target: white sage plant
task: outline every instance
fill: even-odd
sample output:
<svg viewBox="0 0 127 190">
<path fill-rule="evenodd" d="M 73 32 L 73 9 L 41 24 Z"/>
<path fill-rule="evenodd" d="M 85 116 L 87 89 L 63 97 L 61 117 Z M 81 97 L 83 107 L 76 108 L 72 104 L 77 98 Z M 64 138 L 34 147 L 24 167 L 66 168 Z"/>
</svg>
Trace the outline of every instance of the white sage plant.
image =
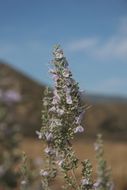
<svg viewBox="0 0 127 190">
<path fill-rule="evenodd" d="M 53 93 L 48 89 L 46 89 L 43 100 L 42 121 L 42 126 L 40 131 L 36 131 L 38 138 L 45 142 L 46 146 L 44 150 L 46 157 L 45 162 L 45 166 L 40 170 L 40 174 L 42 178 L 42 189 L 47 190 L 51 190 L 51 182 L 55 177 L 61 173 L 64 179 L 64 184 L 61 189 L 70 190 L 95 190 L 93 189 L 102 190 L 107 190 L 106 188 L 100 189 L 96 187 L 96 183 L 97 182 L 93 183 L 92 176 L 92 166 L 89 160 L 85 160 L 81 163 L 78 158 L 77 158 L 72 146 L 71 141 L 77 133 L 84 133 L 84 128 L 82 125 L 82 119 L 85 113 L 86 109 L 86 105 L 82 105 L 81 94 L 79 87 L 77 82 L 73 79 L 71 71 L 69 69 L 68 63 L 60 46 L 55 46 L 53 53 L 54 58 L 51 64 L 51 68 L 49 72 L 51 73 L 54 82 L 54 86 Z M 80 178 L 77 178 L 76 173 L 76 169 L 82 166 L 82 174 Z"/>
</svg>

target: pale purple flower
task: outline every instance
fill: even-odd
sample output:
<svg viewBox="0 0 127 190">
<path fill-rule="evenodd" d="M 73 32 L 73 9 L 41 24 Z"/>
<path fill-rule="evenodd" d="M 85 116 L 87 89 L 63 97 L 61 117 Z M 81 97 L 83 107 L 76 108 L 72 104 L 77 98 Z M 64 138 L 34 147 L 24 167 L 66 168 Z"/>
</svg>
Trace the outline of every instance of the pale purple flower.
<svg viewBox="0 0 127 190">
<path fill-rule="evenodd" d="M 58 94 L 56 88 L 53 92 L 54 94 L 52 104 L 57 104 L 60 100 L 60 96 Z"/>
<path fill-rule="evenodd" d="M 60 100 L 60 96 L 59 96 L 57 91 L 56 88 L 53 92 L 56 97 Z"/>
<path fill-rule="evenodd" d="M 56 74 L 53 74 L 53 79 L 56 83 L 57 81 L 59 78 L 60 77 Z"/>
<path fill-rule="evenodd" d="M 42 135 L 43 136 L 41 132 L 37 131 L 34 132 L 38 135 L 39 140 L 40 139 L 42 139 Z"/>
<path fill-rule="evenodd" d="M 81 123 L 81 121 L 80 117 L 75 117 L 75 121 L 77 122 L 74 123 L 79 124 Z"/>
<path fill-rule="evenodd" d="M 63 73 L 62 73 L 64 77 L 68 78 L 70 76 L 70 72 L 66 67 L 63 71 Z"/>
<path fill-rule="evenodd" d="M 55 150 L 50 147 L 46 147 L 44 151 L 46 152 L 44 153 L 51 155 L 55 154 Z"/>
<path fill-rule="evenodd" d="M 26 185 L 27 184 L 26 180 L 22 180 L 21 183 L 21 185 Z"/>
<path fill-rule="evenodd" d="M 69 86 L 70 86 L 71 83 L 72 85 L 71 80 L 70 78 L 66 78 L 66 85 Z"/>
<path fill-rule="evenodd" d="M 99 150 L 100 146 L 98 143 L 94 143 L 94 147 L 95 151 Z"/>
<path fill-rule="evenodd" d="M 50 112 L 55 112 L 56 111 L 56 107 L 54 106 L 50 108 L 49 111 Z"/>
<path fill-rule="evenodd" d="M 101 180 L 97 180 L 93 185 L 93 186 L 95 189 L 95 190 L 100 186 L 101 182 Z"/>
<path fill-rule="evenodd" d="M 72 99 L 70 95 L 66 95 L 66 103 L 68 104 L 72 104 Z"/>
<path fill-rule="evenodd" d="M 1 89 L 0 91 L 0 100 L 6 103 L 13 103 L 21 101 L 21 95 L 17 92 L 13 90 L 8 90 L 5 92 L 4 93 Z"/>
<path fill-rule="evenodd" d="M 81 184 L 84 185 L 89 185 L 89 180 L 84 178 L 84 179 L 81 180 Z"/>
<path fill-rule="evenodd" d="M 75 118 L 76 120 L 76 124 L 80 124 L 82 120 L 83 116 L 85 112 L 84 110 L 79 116 Z"/>
<path fill-rule="evenodd" d="M 66 92 L 66 100 L 67 104 L 72 104 L 72 99 L 70 94 L 71 90 L 71 88 L 67 87 L 64 88 L 64 89 Z"/>
<path fill-rule="evenodd" d="M 71 88 L 70 88 L 66 86 L 64 86 L 64 89 L 66 93 L 66 95 L 70 95 L 71 91 Z"/>
<path fill-rule="evenodd" d="M 42 169 L 40 172 L 40 175 L 44 177 L 47 177 L 49 174 L 49 172 L 45 170 Z"/>
<path fill-rule="evenodd" d="M 55 50 L 54 55 L 56 59 L 62 59 L 64 56 L 62 49 L 59 49 L 59 48 Z"/>
<path fill-rule="evenodd" d="M 54 105 L 58 104 L 59 100 L 60 99 L 56 96 L 53 96 L 52 104 Z"/>
<path fill-rule="evenodd" d="M 79 133 L 77 132 L 81 133 L 84 132 L 84 128 L 80 125 L 76 127 L 74 131 L 74 133 Z"/>
<path fill-rule="evenodd" d="M 51 152 L 51 148 L 50 147 L 46 147 L 44 151 L 47 155 L 48 154 Z"/>
<path fill-rule="evenodd" d="M 64 114 L 64 110 L 63 109 L 59 109 L 58 107 L 57 112 L 59 115 L 63 115 Z"/>
<path fill-rule="evenodd" d="M 21 95 L 17 92 L 13 90 L 9 90 L 5 92 L 4 95 L 4 100 L 8 102 L 19 102 L 21 99 Z"/>
<path fill-rule="evenodd" d="M 52 133 L 48 133 L 48 131 L 45 135 L 47 141 L 51 141 L 53 138 L 53 134 Z"/>
</svg>

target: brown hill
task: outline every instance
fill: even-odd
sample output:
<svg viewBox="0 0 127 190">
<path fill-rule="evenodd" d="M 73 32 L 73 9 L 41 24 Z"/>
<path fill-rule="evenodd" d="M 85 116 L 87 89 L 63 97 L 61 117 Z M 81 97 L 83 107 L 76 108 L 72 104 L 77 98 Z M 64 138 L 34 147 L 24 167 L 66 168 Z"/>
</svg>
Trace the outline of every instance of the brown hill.
<svg viewBox="0 0 127 190">
<path fill-rule="evenodd" d="M 35 130 L 39 129 L 41 125 L 41 100 L 42 98 L 45 85 L 40 84 L 27 76 L 24 74 L 11 67 L 7 64 L 1 62 L 0 65 L 0 91 L 1 89 L 5 91 L 11 89 L 13 89 L 17 91 L 21 94 L 22 100 L 14 106 L 12 111 L 14 112 L 15 116 L 13 119 L 16 123 L 20 124 L 24 134 L 27 135 L 31 136 L 35 135 Z M 88 110 L 86 114 L 83 122 L 84 122 L 86 127 L 86 131 L 85 138 L 90 137 L 95 138 L 95 137 L 98 132 L 102 132 L 103 133 L 105 138 L 109 138 L 118 140 L 127 140 L 127 102 L 101 101 L 98 100 L 95 104 L 93 103 L 92 102 L 92 107 Z M 84 138 L 84 134 L 82 137 Z"/>
<path fill-rule="evenodd" d="M 13 110 L 11 111 L 15 112 L 14 122 L 19 123 L 21 126 L 23 130 L 23 133 L 27 135 L 31 135 L 35 134 L 35 129 L 40 127 L 41 119 L 41 101 L 43 93 L 45 86 L 36 82 L 24 74 L 15 69 L 7 64 L 3 63 L 0 63 L 0 89 L 5 90 L 5 91 L 8 90 L 12 89 L 21 94 L 21 102 L 18 103 L 13 106 Z"/>
</svg>

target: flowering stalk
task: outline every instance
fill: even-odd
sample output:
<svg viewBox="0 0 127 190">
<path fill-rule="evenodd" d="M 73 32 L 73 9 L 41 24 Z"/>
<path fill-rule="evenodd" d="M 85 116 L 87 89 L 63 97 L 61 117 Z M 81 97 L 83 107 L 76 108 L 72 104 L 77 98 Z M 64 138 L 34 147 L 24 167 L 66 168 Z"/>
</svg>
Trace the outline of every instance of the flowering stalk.
<svg viewBox="0 0 127 190">
<path fill-rule="evenodd" d="M 95 148 L 97 161 L 97 180 L 95 184 L 94 183 L 95 190 L 113 190 L 113 184 L 111 178 L 111 169 L 109 168 L 107 168 L 107 163 L 105 159 L 104 158 L 104 152 L 103 143 L 102 136 L 100 133 L 97 137 L 97 140 L 95 144 Z"/>
<path fill-rule="evenodd" d="M 63 54 L 63 52 L 58 45 L 54 50 L 53 54 L 54 56 L 53 65 L 53 69 L 50 70 L 51 75 L 52 74 L 55 85 L 54 84 L 53 96 L 51 97 L 50 93 L 47 89 L 45 92 L 45 96 L 43 100 L 42 123 L 42 127 L 39 133 L 37 130 L 36 132 L 39 138 L 44 140 L 47 144 L 45 151 L 46 155 L 47 153 L 48 166 L 46 166 L 46 169 L 42 169 L 40 173 L 43 178 L 43 187 L 48 190 L 49 181 L 55 177 L 57 172 L 55 164 L 57 164 L 64 176 L 65 182 L 65 188 L 71 188 L 78 190 L 80 186 L 77 181 L 75 174 L 75 170 L 78 166 L 78 160 L 72 147 L 70 140 L 73 139 L 75 134 L 79 132 L 80 133 L 84 131 L 84 129 L 81 124 L 82 119 L 84 112 L 84 108 L 81 104 L 80 94 L 78 85 L 72 77 L 72 74 L 69 69 L 67 61 Z"/>
<path fill-rule="evenodd" d="M 56 168 L 55 161 L 56 154 L 53 141 L 53 135 L 49 127 L 50 123 L 51 114 L 50 113 L 49 108 L 50 110 L 51 100 L 51 93 L 47 87 L 44 93 L 43 103 L 42 118 L 42 126 L 40 131 L 36 131 L 37 134 L 39 139 L 42 139 L 46 144 L 45 151 L 44 149 L 45 155 L 46 164 L 45 162 L 45 168 L 44 168 L 40 170 L 40 174 L 42 178 L 41 183 L 42 181 L 42 189 L 49 190 L 50 183 L 55 177 L 57 172 Z"/>
<path fill-rule="evenodd" d="M 23 153 L 22 158 L 21 173 L 21 179 L 22 177 L 20 184 L 20 190 L 27 190 L 29 186 L 29 172 L 28 161 L 27 157 L 25 153 Z"/>
<path fill-rule="evenodd" d="M 92 173 L 92 167 L 91 162 L 87 159 L 88 160 L 84 160 L 82 163 L 83 169 L 82 168 L 82 173 L 81 188 L 83 190 L 89 190 L 93 189 Z"/>
<path fill-rule="evenodd" d="M 72 74 L 68 67 L 68 63 L 62 51 L 59 46 L 56 46 L 53 51 L 54 59 L 52 63 L 53 68 L 49 70 L 52 75 L 54 83 L 53 95 L 47 88 L 44 94 L 43 102 L 42 121 L 42 126 L 40 131 L 36 131 L 38 137 L 44 141 L 46 145 L 46 147 L 44 151 L 46 156 L 46 161 L 45 168 L 41 169 L 40 174 L 42 177 L 42 188 L 45 190 L 50 190 L 50 183 L 56 176 L 60 171 L 64 178 L 65 183 L 63 188 L 66 190 L 92 190 L 96 188 L 96 190 L 112 190 L 109 188 L 109 178 L 108 171 L 106 168 L 105 161 L 103 164 L 102 157 L 103 156 L 102 152 L 100 139 L 97 145 L 100 148 L 97 150 L 98 166 L 99 186 L 97 186 L 98 182 L 93 185 L 92 174 L 92 166 L 89 160 L 82 161 L 82 178 L 78 182 L 76 174 L 76 170 L 79 166 L 79 161 L 75 154 L 71 144 L 71 141 L 74 137 L 76 133 L 80 133 L 84 132 L 84 128 L 81 123 L 82 122 L 82 118 L 85 112 L 85 106 L 82 106 L 81 99 L 81 95 L 79 91 L 78 83 L 72 78 Z"/>
<path fill-rule="evenodd" d="M 22 157 L 20 169 L 20 190 L 27 190 L 31 189 L 31 188 L 34 184 L 36 177 L 37 177 L 35 168 L 33 163 L 31 159 L 29 159 L 25 153 L 24 151 L 22 154 Z"/>
</svg>

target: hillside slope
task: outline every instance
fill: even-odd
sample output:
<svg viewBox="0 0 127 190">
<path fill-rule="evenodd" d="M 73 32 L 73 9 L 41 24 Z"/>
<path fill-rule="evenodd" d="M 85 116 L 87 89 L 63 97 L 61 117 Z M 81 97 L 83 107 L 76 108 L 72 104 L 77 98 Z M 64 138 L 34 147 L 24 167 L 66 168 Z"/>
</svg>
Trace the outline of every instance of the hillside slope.
<svg viewBox="0 0 127 190">
<path fill-rule="evenodd" d="M 21 94 L 21 102 L 20 102 L 14 106 L 12 111 L 15 112 L 15 117 L 13 118 L 14 122 L 18 123 L 22 127 L 23 131 L 24 134 L 28 135 L 32 135 L 35 133 L 35 129 L 40 127 L 41 119 L 41 101 L 43 94 L 43 93 L 45 86 L 41 84 L 38 83 L 19 71 L 11 67 L 7 64 L 3 63 L 0 63 L 0 89 L 4 90 L 4 91 L 12 89 Z"/>
</svg>

